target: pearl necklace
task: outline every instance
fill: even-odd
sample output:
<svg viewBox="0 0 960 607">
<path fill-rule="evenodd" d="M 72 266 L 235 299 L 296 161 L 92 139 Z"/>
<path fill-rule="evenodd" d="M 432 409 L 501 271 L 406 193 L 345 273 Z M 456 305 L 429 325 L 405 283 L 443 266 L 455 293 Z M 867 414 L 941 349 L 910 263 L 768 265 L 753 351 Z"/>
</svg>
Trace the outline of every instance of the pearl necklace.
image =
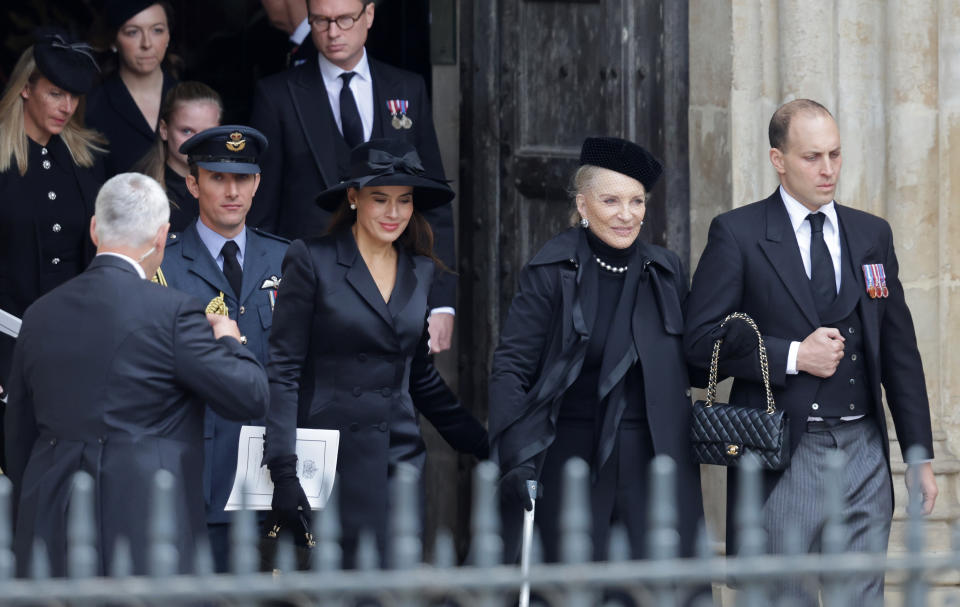
<svg viewBox="0 0 960 607">
<path fill-rule="evenodd" d="M 628 269 L 628 265 L 620 266 L 613 266 L 601 260 L 598 255 L 594 255 L 594 258 L 601 268 L 610 272 L 615 273 L 625 273 Z"/>
</svg>

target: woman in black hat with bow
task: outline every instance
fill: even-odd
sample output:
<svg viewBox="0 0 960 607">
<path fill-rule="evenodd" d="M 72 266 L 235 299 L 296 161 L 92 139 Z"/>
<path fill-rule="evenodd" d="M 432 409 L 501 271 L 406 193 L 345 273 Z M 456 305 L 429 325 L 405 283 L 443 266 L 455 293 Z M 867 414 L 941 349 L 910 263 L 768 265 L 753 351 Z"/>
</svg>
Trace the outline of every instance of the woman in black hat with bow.
<svg viewBox="0 0 960 607">
<path fill-rule="evenodd" d="M 523 509 L 531 506 L 524 482 L 533 480 L 541 482 L 543 495 L 536 505 L 536 523 L 540 527 L 546 561 L 558 561 L 563 468 L 568 458 L 580 457 L 590 464 L 593 553 L 596 560 L 606 559 L 611 525 L 621 522 L 627 529 L 634 559 L 644 557 L 648 496 L 648 468 L 655 455 L 666 454 L 675 459 L 677 474 L 677 509 L 683 554 L 691 555 L 702 508 L 698 465 L 692 461 L 687 437 L 691 404 L 688 395 L 689 379 L 682 348 L 683 304 L 688 288 L 687 276 L 677 254 L 639 239 L 650 191 L 662 173 L 661 164 L 642 147 L 619 138 L 587 138 L 581 150 L 580 167 L 573 180 L 576 209 L 573 227 L 552 238 L 524 268 L 494 357 L 489 392 L 491 455 L 500 466 L 506 558 L 517 559 Z"/>
<path fill-rule="evenodd" d="M 39 34 L 36 44 L 26 49 L 16 64 L 0 101 L 0 309 L 19 317 L 34 300 L 82 271 L 95 252 L 88 233 L 97 191 L 104 180 L 102 158 L 104 141 L 97 132 L 84 128 L 82 118 L 84 96 L 92 86 L 98 69 L 88 45 L 72 42 L 63 31 L 51 30 Z M 14 341 L 6 336 L 0 336 L 0 385 L 7 378 Z"/>
<path fill-rule="evenodd" d="M 293 241 L 285 258 L 270 338 L 271 407 L 268 416 L 265 455 L 275 486 L 272 509 L 285 521 L 297 522 L 299 507 L 310 510 L 297 476 L 294 433 L 297 427 L 338 429 L 340 433 L 338 492 L 345 566 L 353 566 L 359 533 L 365 529 L 376 533 L 381 555 L 385 554 L 389 503 L 389 483 L 396 466 L 404 461 L 422 470 L 425 453 L 416 414 L 424 414 L 456 450 L 483 458 L 487 455 L 487 433 L 481 424 L 461 406 L 435 369 L 428 352 L 426 324 L 427 298 L 434 272 L 445 270 L 432 252 L 433 236 L 421 211 L 449 202 L 454 194 L 447 185 L 426 176 L 414 147 L 402 140 L 371 140 L 352 150 L 349 179 L 321 193 L 316 201 L 334 214 L 326 236 Z"/>
<path fill-rule="evenodd" d="M 86 114 L 87 124 L 105 134 L 109 142 L 109 154 L 106 160 L 107 177 L 127 171 L 149 151 L 156 138 L 161 105 L 165 95 L 178 82 L 170 71 L 168 51 L 173 10 L 169 2 L 152 0 L 106 0 L 105 11 L 110 50 L 116 55 L 116 72 L 110 60 L 105 68 L 105 72 L 113 72 L 91 93 Z"/>
</svg>

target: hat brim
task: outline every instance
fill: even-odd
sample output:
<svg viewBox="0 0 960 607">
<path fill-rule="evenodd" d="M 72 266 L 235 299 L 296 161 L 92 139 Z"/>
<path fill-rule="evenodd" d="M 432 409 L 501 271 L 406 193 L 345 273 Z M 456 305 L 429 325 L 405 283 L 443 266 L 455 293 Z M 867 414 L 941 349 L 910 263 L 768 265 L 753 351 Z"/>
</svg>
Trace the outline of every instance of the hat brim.
<svg viewBox="0 0 960 607">
<path fill-rule="evenodd" d="M 206 161 L 195 162 L 197 166 L 213 172 L 243 174 L 257 174 L 261 172 L 259 165 L 252 163 L 222 161 L 224 162 Z"/>
<path fill-rule="evenodd" d="M 320 193 L 316 198 L 317 204 L 327 211 L 334 212 L 341 205 L 348 189 L 352 187 L 359 189 L 364 187 L 385 186 L 413 186 L 413 203 L 415 208 L 421 211 L 431 209 L 450 202 L 456 194 L 444 183 L 429 178 L 403 173 L 397 173 L 389 175 L 363 177 L 342 182 Z"/>
</svg>

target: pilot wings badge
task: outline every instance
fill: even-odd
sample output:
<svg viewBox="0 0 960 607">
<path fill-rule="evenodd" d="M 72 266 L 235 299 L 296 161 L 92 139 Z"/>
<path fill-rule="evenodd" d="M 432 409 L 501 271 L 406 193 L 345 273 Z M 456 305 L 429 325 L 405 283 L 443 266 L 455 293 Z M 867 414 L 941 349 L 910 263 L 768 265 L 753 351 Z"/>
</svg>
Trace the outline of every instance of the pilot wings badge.
<svg viewBox="0 0 960 607">
<path fill-rule="evenodd" d="M 264 280 L 260 288 L 262 290 L 267 290 L 271 308 L 271 313 L 274 309 L 278 290 L 281 282 L 281 278 L 271 274 L 270 278 Z"/>
</svg>

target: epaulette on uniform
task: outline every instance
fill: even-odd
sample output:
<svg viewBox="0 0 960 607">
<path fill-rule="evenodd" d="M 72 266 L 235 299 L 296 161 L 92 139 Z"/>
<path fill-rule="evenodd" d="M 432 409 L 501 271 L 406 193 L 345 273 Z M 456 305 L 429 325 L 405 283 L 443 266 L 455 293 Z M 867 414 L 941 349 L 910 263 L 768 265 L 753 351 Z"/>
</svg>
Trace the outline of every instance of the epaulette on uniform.
<svg viewBox="0 0 960 607">
<path fill-rule="evenodd" d="M 274 234 L 265 231 L 259 228 L 253 227 L 248 226 L 248 228 L 260 236 L 274 240 L 286 245 L 289 245 L 291 241 L 290 240 Z"/>
</svg>

